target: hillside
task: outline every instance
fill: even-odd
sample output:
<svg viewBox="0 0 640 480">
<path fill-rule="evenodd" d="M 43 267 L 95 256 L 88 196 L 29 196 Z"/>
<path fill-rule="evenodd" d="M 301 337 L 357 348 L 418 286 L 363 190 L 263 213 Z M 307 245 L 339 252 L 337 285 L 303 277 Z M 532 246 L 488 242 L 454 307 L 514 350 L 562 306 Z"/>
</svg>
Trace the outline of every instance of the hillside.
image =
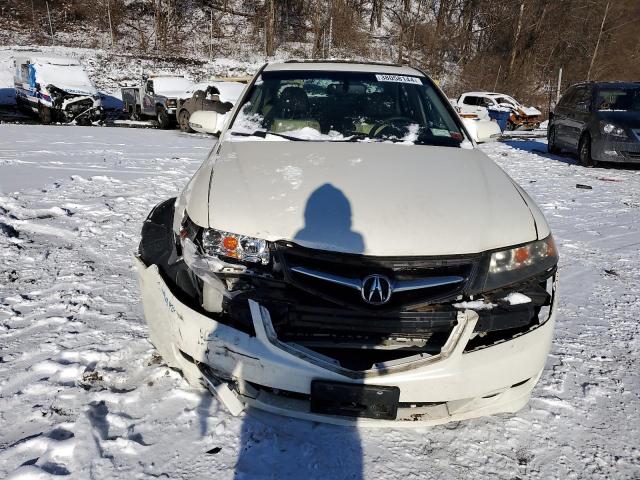
<svg viewBox="0 0 640 480">
<path fill-rule="evenodd" d="M 640 78 L 640 44 L 634 27 L 640 20 L 640 1 L 593 2 L 585 0 L 545 0 L 505 2 L 501 0 L 333 0 L 322 2 L 314 0 L 154 0 L 110 0 L 97 3 L 88 0 L 37 0 L 5 0 L 0 10 L 0 46 L 49 46 L 91 49 L 95 54 L 77 52 L 86 58 L 98 86 L 115 84 L 148 67 L 183 70 L 196 76 L 252 70 L 267 59 L 300 58 L 336 58 L 367 59 L 411 64 L 423 69 L 440 82 L 449 96 L 456 96 L 464 90 L 502 90 L 544 110 L 555 95 L 559 67 L 564 69 L 563 87 L 588 78 L 600 80 L 631 80 Z"/>
</svg>

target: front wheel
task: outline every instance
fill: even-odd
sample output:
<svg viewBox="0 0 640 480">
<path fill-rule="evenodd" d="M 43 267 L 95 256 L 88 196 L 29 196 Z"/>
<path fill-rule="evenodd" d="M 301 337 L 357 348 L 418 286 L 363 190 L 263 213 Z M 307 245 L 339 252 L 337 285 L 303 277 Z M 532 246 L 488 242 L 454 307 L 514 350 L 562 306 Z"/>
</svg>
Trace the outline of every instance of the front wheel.
<svg viewBox="0 0 640 480">
<path fill-rule="evenodd" d="M 181 131 L 188 133 L 191 133 L 195 131 L 190 127 L 189 122 L 190 115 L 188 111 L 183 109 L 179 112 L 178 120 Z"/>
<path fill-rule="evenodd" d="M 129 116 L 130 120 L 137 121 L 141 120 L 141 116 L 139 107 L 135 106 L 129 106 Z"/>
<path fill-rule="evenodd" d="M 167 112 L 164 108 L 160 108 L 158 111 L 157 116 L 157 120 L 160 128 L 162 129 L 166 129 L 170 128 L 171 124 L 171 120 L 168 113 Z"/>
<path fill-rule="evenodd" d="M 50 124 L 52 121 L 52 112 L 50 108 L 43 105 L 39 105 L 38 109 L 38 113 L 39 119 L 42 124 Z"/>
<path fill-rule="evenodd" d="M 581 138 L 579 144 L 578 153 L 580 164 L 585 167 L 591 168 L 596 166 L 597 162 L 593 159 L 591 151 L 591 139 L 588 134 L 584 134 Z"/>
</svg>

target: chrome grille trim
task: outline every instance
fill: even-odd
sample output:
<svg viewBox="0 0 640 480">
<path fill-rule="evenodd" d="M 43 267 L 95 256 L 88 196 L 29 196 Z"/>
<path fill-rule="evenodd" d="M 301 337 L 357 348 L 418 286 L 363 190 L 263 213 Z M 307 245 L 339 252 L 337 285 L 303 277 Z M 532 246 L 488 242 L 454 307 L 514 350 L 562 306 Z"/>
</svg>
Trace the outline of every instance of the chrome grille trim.
<svg viewBox="0 0 640 480">
<path fill-rule="evenodd" d="M 441 276 L 439 277 L 429 277 L 405 281 L 394 281 L 391 286 L 392 292 L 399 292 L 416 290 L 463 283 L 466 279 L 460 276 Z M 340 276 L 328 273 L 321 272 L 303 267 L 291 267 L 291 271 L 314 278 L 351 288 L 360 291 L 363 285 L 362 280 Z"/>
</svg>

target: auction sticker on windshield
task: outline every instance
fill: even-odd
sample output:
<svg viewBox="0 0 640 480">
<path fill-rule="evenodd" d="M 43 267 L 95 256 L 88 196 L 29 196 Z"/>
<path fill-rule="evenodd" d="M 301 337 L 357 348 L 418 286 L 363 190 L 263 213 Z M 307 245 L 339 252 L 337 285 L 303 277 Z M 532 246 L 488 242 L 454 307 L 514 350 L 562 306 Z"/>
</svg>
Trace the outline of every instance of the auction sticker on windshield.
<svg viewBox="0 0 640 480">
<path fill-rule="evenodd" d="M 415 77 L 398 75 L 382 74 L 376 74 L 376 78 L 378 81 L 385 82 L 407 83 L 420 85 L 422 84 L 419 78 Z"/>
</svg>

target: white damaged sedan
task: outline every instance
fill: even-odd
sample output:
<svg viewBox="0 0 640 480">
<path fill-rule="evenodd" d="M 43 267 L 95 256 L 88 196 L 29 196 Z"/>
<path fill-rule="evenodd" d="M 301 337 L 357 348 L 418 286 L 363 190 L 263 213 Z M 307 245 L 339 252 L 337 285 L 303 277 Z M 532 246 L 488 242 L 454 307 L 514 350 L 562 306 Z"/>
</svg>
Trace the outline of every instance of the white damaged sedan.
<svg viewBox="0 0 640 480">
<path fill-rule="evenodd" d="M 215 148 L 179 196 L 156 205 L 143 225 L 137 263 L 150 339 L 169 365 L 178 368 L 193 385 L 205 384 L 236 415 L 249 405 L 290 416 L 334 423 L 383 424 L 435 424 L 504 412 L 514 412 L 525 406 L 543 369 L 552 340 L 556 313 L 556 273 L 558 257 L 548 224 L 533 200 L 506 174 L 476 147 L 444 95 L 426 75 L 413 68 L 389 65 L 328 62 L 289 62 L 264 66 L 231 111 Z"/>
</svg>

